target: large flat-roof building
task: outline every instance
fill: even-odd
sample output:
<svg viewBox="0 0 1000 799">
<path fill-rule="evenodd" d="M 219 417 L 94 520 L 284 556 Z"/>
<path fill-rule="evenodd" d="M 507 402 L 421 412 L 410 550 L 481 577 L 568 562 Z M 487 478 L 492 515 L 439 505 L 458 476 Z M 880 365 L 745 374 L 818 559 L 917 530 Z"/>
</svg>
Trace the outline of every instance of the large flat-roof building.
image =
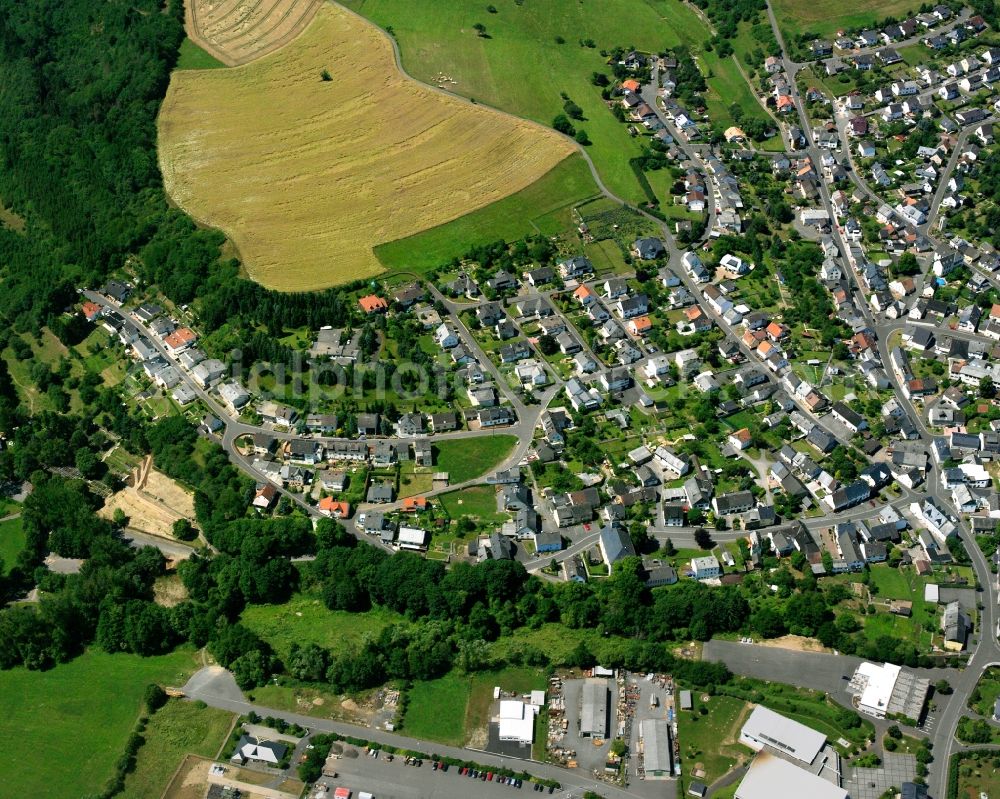
<svg viewBox="0 0 1000 799">
<path fill-rule="evenodd" d="M 671 747 L 669 725 L 665 719 L 657 719 L 649 718 L 640 720 L 639 734 L 642 741 L 643 765 L 646 780 L 667 779 L 672 775 L 671 756 Z"/>
<path fill-rule="evenodd" d="M 528 705 L 518 700 L 501 700 L 498 721 L 498 736 L 501 741 L 512 741 L 525 745 L 529 745 L 533 742 L 535 717 L 539 707 Z"/>
<path fill-rule="evenodd" d="M 735 799 L 774 799 L 778 797 L 809 797 L 809 799 L 848 799 L 848 793 L 836 785 L 766 751 L 762 751 L 757 755 L 735 793 Z"/>
<path fill-rule="evenodd" d="M 865 662 L 858 667 L 849 684 L 849 689 L 858 700 L 857 706 L 860 711 L 877 718 L 883 718 L 888 714 L 900 714 L 919 721 L 923 711 L 929 689 L 929 679 L 920 678 L 896 665 L 888 663 L 881 665 Z"/>
<path fill-rule="evenodd" d="M 768 747 L 808 765 L 812 763 L 826 744 L 826 735 L 775 712 L 764 706 L 758 705 L 753 711 L 741 730 L 740 743 L 758 751 Z"/>
<path fill-rule="evenodd" d="M 599 678 L 589 678 L 584 683 L 582 693 L 582 705 L 580 719 L 580 733 L 581 737 L 608 738 L 608 710 L 610 702 L 610 696 L 608 680 Z"/>
</svg>

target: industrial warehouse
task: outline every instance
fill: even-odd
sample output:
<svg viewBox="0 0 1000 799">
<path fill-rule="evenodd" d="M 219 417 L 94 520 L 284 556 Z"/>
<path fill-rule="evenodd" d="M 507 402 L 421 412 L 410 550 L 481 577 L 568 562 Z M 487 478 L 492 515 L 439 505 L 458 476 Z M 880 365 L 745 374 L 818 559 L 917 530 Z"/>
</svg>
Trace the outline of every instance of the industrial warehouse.
<svg viewBox="0 0 1000 799">
<path fill-rule="evenodd" d="M 916 720 L 921 719 L 930 687 L 929 679 L 921 678 L 890 663 L 886 663 L 881 666 L 866 662 L 859 666 L 849 684 L 849 689 L 854 695 L 856 708 L 860 711 L 876 718 L 885 718 L 887 714 L 897 714 Z"/>
<path fill-rule="evenodd" d="M 607 680 L 599 678 L 588 678 L 584 684 L 582 694 L 582 706 L 580 718 L 580 733 L 581 737 L 604 738 L 608 737 L 608 712 L 610 700 L 610 694 Z"/>
</svg>

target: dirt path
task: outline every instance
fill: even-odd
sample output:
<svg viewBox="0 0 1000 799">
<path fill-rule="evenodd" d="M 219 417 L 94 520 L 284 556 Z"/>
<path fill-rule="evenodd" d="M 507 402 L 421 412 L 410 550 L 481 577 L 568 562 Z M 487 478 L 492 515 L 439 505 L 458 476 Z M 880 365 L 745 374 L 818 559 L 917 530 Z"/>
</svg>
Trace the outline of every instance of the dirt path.
<svg viewBox="0 0 1000 799">
<path fill-rule="evenodd" d="M 784 649 L 801 652 L 806 652 L 825 653 L 830 651 L 815 639 L 792 635 L 787 635 L 779 638 L 764 640 L 755 643 L 764 646 Z"/>
</svg>

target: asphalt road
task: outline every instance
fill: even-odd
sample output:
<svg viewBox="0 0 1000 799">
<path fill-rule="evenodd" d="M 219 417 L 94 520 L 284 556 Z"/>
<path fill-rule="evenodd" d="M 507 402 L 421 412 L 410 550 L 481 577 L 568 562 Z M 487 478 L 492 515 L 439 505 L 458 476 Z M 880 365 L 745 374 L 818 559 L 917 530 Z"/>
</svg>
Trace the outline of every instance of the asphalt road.
<svg viewBox="0 0 1000 799">
<path fill-rule="evenodd" d="M 229 673 L 218 667 L 206 667 L 195 674 L 183 688 L 186 697 L 193 701 L 200 700 L 211 706 L 240 714 L 246 714 L 253 711 L 262 716 L 275 716 L 318 732 L 332 732 L 408 749 L 473 761 L 484 766 L 521 768 L 533 775 L 559 781 L 568 795 L 581 796 L 586 790 L 595 791 L 607 799 L 627 799 L 634 796 L 643 799 L 673 799 L 677 783 L 636 781 L 626 790 L 591 779 L 584 772 L 531 761 L 516 761 L 486 752 L 426 742 L 406 736 L 289 712 L 254 704 L 247 701 Z M 419 793 L 420 797 L 445 796 L 451 794 Z M 463 796 L 487 796 L 492 794 L 481 793 L 477 791 Z M 454 781 L 460 778 L 445 773 L 444 779 Z M 468 792 L 470 781 L 461 783 Z M 408 799 L 412 799 L 412 794 L 400 794 Z"/>
</svg>

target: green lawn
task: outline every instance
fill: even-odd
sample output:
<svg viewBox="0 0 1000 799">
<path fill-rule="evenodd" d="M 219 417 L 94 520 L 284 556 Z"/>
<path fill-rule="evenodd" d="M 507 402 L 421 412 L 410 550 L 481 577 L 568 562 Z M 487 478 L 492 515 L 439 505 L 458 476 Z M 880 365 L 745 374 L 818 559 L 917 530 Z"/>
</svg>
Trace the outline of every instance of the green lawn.
<svg viewBox="0 0 1000 799">
<path fill-rule="evenodd" d="M 833 37 L 840 29 L 859 28 L 871 26 L 891 15 L 901 20 L 911 12 L 916 12 L 920 4 L 911 0 L 867 0 L 861 3 L 844 4 L 838 0 L 774 0 L 775 15 L 780 21 L 787 40 L 788 34 L 800 34 L 806 32 L 820 36 Z"/>
<path fill-rule="evenodd" d="M 434 462 L 436 471 L 448 472 L 452 484 L 460 483 L 484 475 L 509 456 L 518 441 L 515 436 L 498 434 L 466 439 L 446 440 L 434 444 L 435 457 Z"/>
<path fill-rule="evenodd" d="M 614 193 L 633 203 L 646 199 L 628 161 L 641 153 L 639 142 L 631 138 L 605 105 L 598 88 L 590 84 L 593 71 L 611 72 L 600 50 L 632 46 L 652 53 L 685 41 L 700 44 L 710 36 L 694 10 L 677 0 L 570 2 L 563 0 L 532 0 L 518 4 L 510 1 L 497 4 L 498 13 L 488 13 L 485 6 L 453 0 L 426 0 L 418 4 L 405 0 L 347 0 L 346 5 L 385 27 L 391 28 L 399 44 L 404 68 L 418 79 L 436 85 L 443 75 L 442 88 L 547 125 L 563 110 L 563 91 L 582 108 L 584 120 L 573 123 L 586 131 L 593 144 L 587 148 L 605 182 Z M 480 37 L 472 27 L 476 24 L 486 25 L 488 37 Z M 590 38 L 595 47 L 582 46 Z"/>
<path fill-rule="evenodd" d="M 495 486 L 474 486 L 441 495 L 437 498 L 445 510 L 452 519 L 457 519 L 464 515 L 478 518 L 482 522 L 498 522 L 508 518 L 509 514 L 496 512 L 496 495 Z"/>
<path fill-rule="evenodd" d="M 8 768 L 2 793 L 8 796 L 79 796 L 99 793 L 109 778 L 141 711 L 143 690 L 151 682 L 181 686 L 197 665 L 189 649 L 165 656 L 146 658 L 123 654 L 109 655 L 95 650 L 45 672 L 33 672 L 20 668 L 0 673 L 0 695 L 3 699 L 3 712 L 0 716 L 0 739 L 6 740 Z"/>
<path fill-rule="evenodd" d="M 975 719 L 964 715 L 959 721 L 956 731 L 956 737 L 958 741 L 968 744 L 980 744 L 985 743 L 993 745 L 1000 744 L 1000 731 L 995 724 L 991 724 L 987 721 Z M 984 741 L 978 737 L 977 733 L 980 729 L 988 731 L 991 737 L 989 741 Z M 988 718 L 993 718 L 991 714 Z"/>
<path fill-rule="evenodd" d="M 959 759 L 958 776 L 958 789 L 956 794 L 949 794 L 949 799 L 953 796 L 957 799 L 979 799 L 982 793 L 991 796 L 1000 795 L 1000 768 L 994 765 L 996 752 L 985 752 L 965 755 L 957 754 L 952 757 Z"/>
<path fill-rule="evenodd" d="M 563 662 L 581 641 L 585 641 L 589 649 L 600 659 L 602 642 L 608 642 L 609 647 L 615 645 L 617 638 L 604 639 L 594 630 L 586 630 L 570 628 L 558 623 L 547 623 L 536 629 L 525 627 L 518 628 L 511 636 L 502 636 L 490 646 L 491 655 L 497 658 L 505 658 L 516 648 L 533 647 L 545 653 L 555 663 Z"/>
<path fill-rule="evenodd" d="M 7 516 L 21 512 L 21 504 L 14 499 L 4 496 L 0 496 L 0 519 Z"/>
<path fill-rule="evenodd" d="M 409 736 L 457 746 L 461 746 L 465 740 L 465 714 L 472 692 L 472 680 L 470 676 L 452 673 L 435 680 L 418 682 L 408 691 L 409 702 L 403 724 L 403 733 Z"/>
<path fill-rule="evenodd" d="M 970 697 L 968 706 L 986 718 L 992 717 L 996 699 L 1000 697 L 1000 670 L 995 667 L 991 667 L 982 674 L 974 692 Z"/>
<path fill-rule="evenodd" d="M 709 785 L 725 774 L 741 759 L 749 760 L 753 752 L 737 743 L 748 705 L 743 700 L 727 696 L 713 696 L 703 703 L 700 692 L 692 690 L 693 710 L 678 712 L 678 739 L 680 743 L 683 772 L 689 780 L 696 779 Z M 705 777 L 692 777 L 698 764 L 705 773 Z M 699 709 L 703 704 L 708 711 L 707 715 L 701 715 Z"/>
<path fill-rule="evenodd" d="M 225 68 L 225 65 L 186 37 L 182 42 L 179 51 L 178 59 L 176 69 L 210 69 Z"/>
<path fill-rule="evenodd" d="M 474 246 L 493 242 L 499 239 L 511 241 L 540 232 L 546 235 L 556 235 L 570 226 L 570 210 L 576 204 L 598 193 L 589 169 L 581 156 L 573 155 L 563 161 L 534 183 L 523 190 L 450 222 L 405 238 L 374 247 L 375 254 L 388 269 L 422 272 L 446 265 L 454 258 L 462 256 Z"/>
<path fill-rule="evenodd" d="M 25 543 L 25 537 L 22 527 L 21 518 L 0 522 L 0 564 L 2 564 L 2 573 L 8 573 L 17 560 L 17 556 L 23 548 Z"/>
<path fill-rule="evenodd" d="M 200 708 L 191 702 L 175 699 L 170 701 L 153 715 L 143 735 L 145 743 L 138 753 L 135 770 L 127 776 L 124 791 L 119 795 L 125 799 L 141 799 L 162 794 L 184 756 L 190 754 L 214 758 L 225 740 L 235 714 L 209 707 Z"/>
<path fill-rule="evenodd" d="M 377 635 L 386 627 L 393 623 L 402 624 L 407 623 L 403 617 L 388 610 L 376 609 L 361 613 L 329 610 L 315 594 L 295 594 L 288 603 L 280 605 L 250 605 L 242 613 L 241 622 L 271 644 L 279 656 L 286 658 L 293 641 L 300 644 L 314 643 L 336 651 L 358 643 L 368 634 Z"/>
<path fill-rule="evenodd" d="M 873 598 L 876 602 L 887 599 L 912 600 L 912 616 L 908 618 L 881 611 L 874 616 L 861 617 L 867 638 L 874 640 L 883 635 L 906 639 L 923 649 L 929 649 L 933 635 L 923 628 L 927 621 L 937 621 L 937 607 L 924 602 L 923 595 L 926 579 L 917 576 L 912 569 L 895 569 L 879 563 L 871 568 L 871 580 L 878 590 Z"/>
<path fill-rule="evenodd" d="M 697 59 L 704 75 L 713 75 L 707 78 L 708 89 L 705 98 L 710 119 L 715 126 L 722 130 L 734 124 L 729 108 L 734 104 L 739 105 L 745 117 L 762 119 L 777 127 L 773 120 L 760 105 L 747 82 L 739 70 L 737 63 L 733 57 L 720 59 L 715 51 L 709 52 L 705 51 L 698 55 Z"/>
</svg>

